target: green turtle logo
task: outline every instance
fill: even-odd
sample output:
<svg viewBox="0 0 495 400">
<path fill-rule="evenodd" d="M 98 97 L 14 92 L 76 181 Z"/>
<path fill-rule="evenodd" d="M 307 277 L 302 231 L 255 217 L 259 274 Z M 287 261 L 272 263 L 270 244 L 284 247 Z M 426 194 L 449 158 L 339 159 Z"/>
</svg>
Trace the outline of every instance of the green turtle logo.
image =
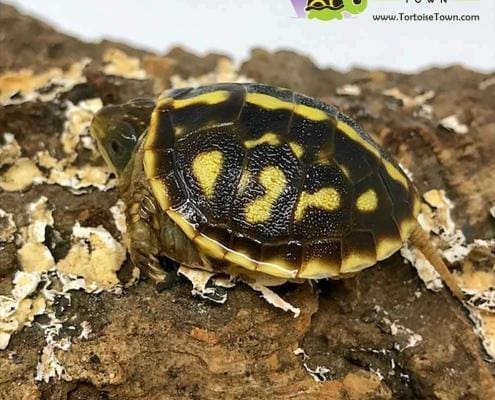
<svg viewBox="0 0 495 400">
<path fill-rule="evenodd" d="M 358 14 L 364 11 L 367 6 L 367 0 L 308 0 L 306 10 L 307 14 L 307 18 L 312 19 L 314 18 L 325 21 L 335 20 L 333 19 L 342 20 L 344 17 L 344 12 L 347 12 L 351 14 Z"/>
</svg>

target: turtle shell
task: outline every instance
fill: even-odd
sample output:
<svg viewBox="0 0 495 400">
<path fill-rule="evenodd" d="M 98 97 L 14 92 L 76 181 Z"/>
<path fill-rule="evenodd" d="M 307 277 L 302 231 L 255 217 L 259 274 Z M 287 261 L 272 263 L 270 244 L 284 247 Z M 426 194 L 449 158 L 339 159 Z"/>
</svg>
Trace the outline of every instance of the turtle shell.
<svg viewBox="0 0 495 400">
<path fill-rule="evenodd" d="M 343 8 L 344 7 L 343 0 L 308 0 L 307 4 L 306 11 L 313 10 L 320 10 L 324 9 L 339 10 Z"/>
<path fill-rule="evenodd" d="M 395 161 L 368 136 L 356 123 L 332 106 L 290 90 L 265 85 L 228 83 L 202 87 L 171 90 L 161 96 L 152 114 L 150 126 L 142 145 L 144 169 L 153 192 L 161 207 L 208 258 L 279 277 L 315 279 L 327 277 L 338 278 L 370 266 L 396 252 L 414 229 L 419 208 L 417 194 L 411 182 Z"/>
</svg>

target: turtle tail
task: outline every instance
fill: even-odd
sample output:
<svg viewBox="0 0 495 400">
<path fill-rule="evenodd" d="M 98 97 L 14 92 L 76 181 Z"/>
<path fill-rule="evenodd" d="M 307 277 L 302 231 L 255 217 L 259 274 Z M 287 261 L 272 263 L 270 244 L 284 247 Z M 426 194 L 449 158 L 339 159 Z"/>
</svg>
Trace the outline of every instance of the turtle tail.
<svg viewBox="0 0 495 400">
<path fill-rule="evenodd" d="M 419 249 L 441 277 L 443 281 L 454 295 L 462 302 L 464 301 L 464 295 L 454 276 L 450 271 L 441 257 L 437 249 L 432 245 L 429 237 L 419 224 L 418 224 L 410 237 L 410 241 L 415 247 Z"/>
</svg>

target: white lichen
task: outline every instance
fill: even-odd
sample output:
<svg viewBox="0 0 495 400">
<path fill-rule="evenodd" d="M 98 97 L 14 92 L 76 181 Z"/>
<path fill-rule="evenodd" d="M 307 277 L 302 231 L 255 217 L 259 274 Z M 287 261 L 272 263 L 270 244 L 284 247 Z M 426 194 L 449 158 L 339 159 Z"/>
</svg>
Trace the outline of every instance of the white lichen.
<svg viewBox="0 0 495 400">
<path fill-rule="evenodd" d="M 36 290 L 41 281 L 41 277 L 40 273 L 16 272 L 13 282 L 14 286 L 10 295 L 6 296 L 0 296 L 0 350 L 4 350 L 7 346 L 10 340 L 11 335 L 21 329 L 26 325 L 30 325 L 36 315 L 44 314 L 46 307 L 46 302 L 43 296 L 36 294 Z"/>
<path fill-rule="evenodd" d="M 195 87 L 217 83 L 226 82 L 239 82 L 243 83 L 248 82 L 252 82 L 252 80 L 243 75 L 240 75 L 238 70 L 229 58 L 222 58 L 218 60 L 215 70 L 211 72 L 198 77 L 192 77 L 185 79 L 177 75 L 173 75 L 170 80 L 173 88 L 190 87 Z"/>
<path fill-rule="evenodd" d="M 97 288 L 108 289 L 115 287 L 119 282 L 117 273 L 122 265 L 126 258 L 126 251 L 123 245 L 113 238 L 111 234 L 101 226 L 97 227 L 81 227 L 78 223 L 73 227 L 72 238 L 72 245 L 67 255 L 57 263 L 57 269 L 67 274 L 84 278 L 88 285 L 95 284 Z"/>
<path fill-rule="evenodd" d="M 31 69 L 23 69 L 16 71 L 6 71 L 0 75 L 0 105 L 18 104 L 29 101 L 41 101 L 46 102 L 55 99 L 58 94 L 69 90 L 79 83 L 86 82 L 83 71 L 90 61 L 88 58 L 83 58 L 78 62 L 71 64 L 67 70 L 59 68 L 52 68 L 40 73 L 36 73 Z"/>
<path fill-rule="evenodd" d="M 27 158 L 18 158 L 15 162 L 9 169 L 0 176 L 0 188 L 9 192 L 21 191 L 35 184 L 39 184 L 44 182 L 44 177 L 41 171 L 31 159 Z"/>
<path fill-rule="evenodd" d="M 8 132 L 4 134 L 4 144 L 0 146 L 0 168 L 4 166 L 13 164 L 21 155 L 21 149 L 13 134 Z"/>
<path fill-rule="evenodd" d="M 129 79 L 146 79 L 147 77 L 146 71 L 141 66 L 141 62 L 139 58 L 129 56 L 124 52 L 115 48 L 110 48 L 103 53 L 103 60 L 105 64 L 104 69 L 105 74 L 120 76 Z"/>
<path fill-rule="evenodd" d="M 254 290 L 260 292 L 263 298 L 270 304 L 287 312 L 291 312 L 294 314 L 294 318 L 297 318 L 300 314 L 301 310 L 288 302 L 281 297 L 273 291 L 267 287 L 260 284 L 256 282 L 244 282 L 248 285 Z"/>
<path fill-rule="evenodd" d="M 382 93 L 383 95 L 394 98 L 401 101 L 405 108 L 409 108 L 422 106 L 422 105 L 436 96 L 435 92 L 431 90 L 424 92 L 413 97 L 403 93 L 399 88 L 395 87 L 393 88 L 384 90 Z"/>
<path fill-rule="evenodd" d="M 443 127 L 443 128 L 455 133 L 463 135 L 468 133 L 470 128 L 466 125 L 461 123 L 456 115 L 451 115 L 447 117 L 446 117 L 439 121 L 439 126 Z"/>
<path fill-rule="evenodd" d="M 217 287 L 213 285 L 208 285 L 211 281 L 215 274 L 215 273 L 209 271 L 198 269 L 189 268 L 184 266 L 180 266 L 177 273 L 187 278 L 191 283 L 193 285 L 192 294 L 211 301 L 222 304 L 227 300 L 227 292 L 222 293 L 218 291 Z"/>
<path fill-rule="evenodd" d="M 351 84 L 347 84 L 337 88 L 336 91 L 337 94 L 343 96 L 360 96 L 361 94 L 361 89 L 359 86 Z"/>
<path fill-rule="evenodd" d="M 297 356 L 301 356 L 303 363 L 304 368 L 307 372 L 315 381 L 320 383 L 327 381 L 330 377 L 331 370 L 326 367 L 317 365 L 316 367 L 312 368 L 307 364 L 310 358 L 305 351 L 301 348 L 297 348 L 293 353 Z"/>
<path fill-rule="evenodd" d="M 6 243 L 14 241 L 14 234 L 16 233 L 17 229 L 14 219 L 14 215 L 5 211 L 2 209 L 0 209 L 0 243 Z"/>
</svg>

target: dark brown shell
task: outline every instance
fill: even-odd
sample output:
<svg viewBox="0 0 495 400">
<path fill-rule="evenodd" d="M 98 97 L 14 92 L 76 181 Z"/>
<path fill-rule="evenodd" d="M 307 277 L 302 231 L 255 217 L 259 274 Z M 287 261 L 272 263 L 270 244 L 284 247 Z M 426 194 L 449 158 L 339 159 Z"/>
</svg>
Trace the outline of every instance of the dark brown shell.
<svg viewBox="0 0 495 400">
<path fill-rule="evenodd" d="M 314 99 L 288 90 L 264 85 L 228 83 L 166 92 L 159 100 L 143 145 L 145 170 L 153 191 L 163 210 L 177 223 L 204 254 L 214 259 L 276 276 L 291 278 L 307 278 L 338 277 L 361 270 L 389 256 L 400 248 L 415 227 L 420 205 L 414 187 L 397 163 L 366 134 L 356 123 L 333 107 Z"/>
</svg>

